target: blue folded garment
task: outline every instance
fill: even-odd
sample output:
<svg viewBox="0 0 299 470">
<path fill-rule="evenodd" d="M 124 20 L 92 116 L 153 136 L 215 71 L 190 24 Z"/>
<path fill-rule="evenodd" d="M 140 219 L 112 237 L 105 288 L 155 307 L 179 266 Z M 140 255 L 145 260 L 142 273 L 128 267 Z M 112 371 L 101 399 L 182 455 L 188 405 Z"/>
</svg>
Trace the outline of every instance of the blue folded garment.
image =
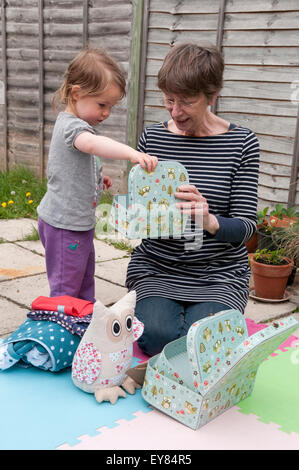
<svg viewBox="0 0 299 470">
<path fill-rule="evenodd" d="M 77 334 L 73 334 L 57 323 L 50 321 L 35 321 L 28 318 L 24 323 L 0 344 L 0 371 L 9 368 L 18 362 L 54 372 L 71 366 L 74 355 L 81 339 Z"/>
</svg>

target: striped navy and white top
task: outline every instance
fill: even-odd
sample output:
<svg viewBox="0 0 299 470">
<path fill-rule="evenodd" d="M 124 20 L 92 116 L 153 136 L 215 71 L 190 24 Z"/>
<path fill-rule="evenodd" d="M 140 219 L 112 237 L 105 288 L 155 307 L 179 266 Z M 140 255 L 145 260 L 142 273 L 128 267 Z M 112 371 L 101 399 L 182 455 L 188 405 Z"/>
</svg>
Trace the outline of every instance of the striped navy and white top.
<svg viewBox="0 0 299 470">
<path fill-rule="evenodd" d="M 237 309 L 243 312 L 248 299 L 250 271 L 245 243 L 254 233 L 256 226 L 257 194 L 259 158 L 259 145 L 255 134 L 247 128 L 231 125 L 228 132 L 214 136 L 192 137 L 175 134 L 167 130 L 167 123 L 160 123 L 148 127 L 142 134 L 138 148 L 142 152 L 157 156 L 159 160 L 178 161 L 185 166 L 189 174 L 189 183 L 195 186 L 207 200 L 210 212 L 217 217 L 220 227 L 215 237 L 203 230 L 203 243 L 199 249 L 189 249 L 185 238 L 177 239 L 144 239 L 134 250 L 128 267 L 126 285 L 129 290 L 135 289 L 137 293 L 137 300 L 154 295 L 176 300 L 195 302 L 208 301 L 216 301 Z"/>
</svg>

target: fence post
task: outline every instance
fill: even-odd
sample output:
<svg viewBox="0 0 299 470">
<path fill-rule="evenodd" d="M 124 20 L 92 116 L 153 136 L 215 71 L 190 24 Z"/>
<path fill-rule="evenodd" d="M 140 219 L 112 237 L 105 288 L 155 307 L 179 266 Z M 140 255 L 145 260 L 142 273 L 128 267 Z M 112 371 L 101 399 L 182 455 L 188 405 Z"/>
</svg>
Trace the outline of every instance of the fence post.
<svg viewBox="0 0 299 470">
<path fill-rule="evenodd" d="M 89 0 L 84 0 L 83 3 L 83 35 L 82 40 L 84 49 L 87 46 L 88 42 L 88 31 L 89 13 Z"/>
<path fill-rule="evenodd" d="M 139 99 L 141 64 L 142 36 L 143 13 L 144 1 L 134 0 L 132 1 L 133 9 L 133 16 L 132 37 L 130 59 L 130 66 L 129 77 L 130 83 L 128 96 L 129 106 L 127 123 L 127 141 L 129 146 L 136 148 L 138 137 L 138 117 Z"/>
<path fill-rule="evenodd" d="M 4 171 L 7 171 L 9 166 L 8 163 L 8 120 L 7 97 L 7 55 L 6 50 L 7 52 L 6 33 L 6 1 L 4 0 L 1 3 L 1 16 L 2 38 L 2 64 L 3 98 L 2 102 L 3 108 L 3 151 L 4 163 L 3 167 Z"/>
<path fill-rule="evenodd" d="M 296 186 L 298 178 L 299 156 L 299 103 L 298 106 L 298 110 L 296 127 L 295 134 L 294 145 L 294 149 L 292 161 L 290 181 L 290 187 L 288 197 L 288 207 L 291 207 L 296 205 Z"/>
<path fill-rule="evenodd" d="M 224 21 L 226 4 L 226 0 L 220 0 L 218 16 L 217 36 L 216 41 L 216 45 L 220 52 L 221 52 L 222 48 L 223 37 L 224 25 Z M 211 109 L 212 112 L 216 114 L 217 113 L 217 109 L 218 97 L 216 101 L 212 106 Z"/>
<path fill-rule="evenodd" d="M 44 4 L 43 0 L 39 0 L 38 5 L 38 14 L 39 36 L 39 175 L 42 179 L 44 176 L 44 127 L 44 63 L 44 31 L 43 8 Z"/>
<path fill-rule="evenodd" d="M 139 101 L 138 105 L 137 128 L 137 139 L 139 138 L 143 130 L 144 112 L 145 90 L 146 73 L 147 57 L 148 35 L 148 30 L 149 8 L 149 0 L 144 0 L 144 8 L 143 15 L 142 32 L 141 55 L 140 73 L 139 82 Z"/>
</svg>

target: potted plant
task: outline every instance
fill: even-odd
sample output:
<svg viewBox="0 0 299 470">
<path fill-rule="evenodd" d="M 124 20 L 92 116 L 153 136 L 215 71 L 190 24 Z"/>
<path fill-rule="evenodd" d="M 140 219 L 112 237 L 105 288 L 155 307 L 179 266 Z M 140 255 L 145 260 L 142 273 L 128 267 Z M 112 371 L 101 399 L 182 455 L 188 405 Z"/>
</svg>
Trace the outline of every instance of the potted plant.
<svg viewBox="0 0 299 470">
<path fill-rule="evenodd" d="M 296 211 L 296 207 L 285 208 L 282 204 L 276 204 L 275 209 L 270 212 L 269 223 L 272 227 L 288 227 L 292 225 L 298 221 L 299 216 L 299 212 Z"/>
<path fill-rule="evenodd" d="M 299 220 L 297 216 L 299 213 L 295 212 L 295 208 L 286 208 L 281 204 L 276 204 L 275 209 L 271 211 L 269 217 L 268 214 L 269 207 L 267 207 L 262 211 L 258 215 L 258 223 L 257 227 L 258 241 L 257 249 L 261 250 L 265 248 L 274 251 L 280 248 L 277 242 L 281 236 L 283 229 L 295 223 Z"/>
<path fill-rule="evenodd" d="M 294 267 L 288 281 L 288 285 L 292 285 L 298 268 L 299 268 L 299 223 L 298 221 L 290 226 L 285 228 L 280 231 L 276 231 L 274 235 L 275 241 L 279 248 L 284 250 L 284 255 L 294 260 Z"/>
<path fill-rule="evenodd" d="M 294 266 L 294 261 L 283 254 L 283 250 L 273 250 L 263 249 L 261 250 L 257 250 L 250 258 L 250 263 L 254 284 L 255 296 L 264 299 L 271 299 L 275 300 L 279 299 L 283 299 L 288 279 Z"/>
<path fill-rule="evenodd" d="M 266 207 L 262 211 L 257 212 L 257 248 L 260 250 L 264 249 L 271 250 L 276 250 L 277 246 L 273 239 L 272 234 L 275 228 L 269 224 L 269 218 L 268 213 L 269 207 Z"/>
<path fill-rule="evenodd" d="M 257 212 L 257 230 L 248 241 L 245 245 L 246 245 L 247 251 L 249 253 L 254 253 L 258 247 L 258 233 L 260 228 L 262 227 L 266 227 L 268 226 L 267 215 L 269 208 L 270 207 L 266 207 L 262 210 Z"/>
</svg>

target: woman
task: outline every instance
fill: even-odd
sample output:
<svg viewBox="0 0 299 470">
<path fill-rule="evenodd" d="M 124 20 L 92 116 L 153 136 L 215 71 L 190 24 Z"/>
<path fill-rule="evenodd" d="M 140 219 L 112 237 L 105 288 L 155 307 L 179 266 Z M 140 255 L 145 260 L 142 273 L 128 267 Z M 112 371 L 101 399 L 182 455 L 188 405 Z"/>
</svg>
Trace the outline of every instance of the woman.
<svg viewBox="0 0 299 470">
<path fill-rule="evenodd" d="M 250 270 L 245 245 L 256 229 L 257 191 L 258 181 L 259 148 L 256 136 L 248 129 L 226 121 L 212 113 L 209 106 L 214 103 L 221 88 L 224 65 L 222 56 L 214 45 L 207 45 L 182 44 L 173 48 L 166 57 L 158 76 L 158 85 L 164 95 L 165 104 L 171 120 L 147 127 L 140 139 L 138 150 L 157 156 L 159 160 L 180 161 L 189 172 L 189 184 L 180 186 L 175 196 L 184 201 L 177 204 L 183 210 L 190 206 L 193 220 L 196 213 L 196 205 L 202 205 L 203 238 L 201 247 L 197 249 L 195 243 L 186 244 L 186 239 L 145 239 L 133 252 L 128 268 L 126 286 L 137 291 L 136 317 L 145 324 L 145 330 L 138 343 L 142 350 L 149 355 L 158 354 L 167 343 L 185 335 L 193 322 L 226 309 L 234 308 L 243 312 L 248 299 Z"/>
</svg>

